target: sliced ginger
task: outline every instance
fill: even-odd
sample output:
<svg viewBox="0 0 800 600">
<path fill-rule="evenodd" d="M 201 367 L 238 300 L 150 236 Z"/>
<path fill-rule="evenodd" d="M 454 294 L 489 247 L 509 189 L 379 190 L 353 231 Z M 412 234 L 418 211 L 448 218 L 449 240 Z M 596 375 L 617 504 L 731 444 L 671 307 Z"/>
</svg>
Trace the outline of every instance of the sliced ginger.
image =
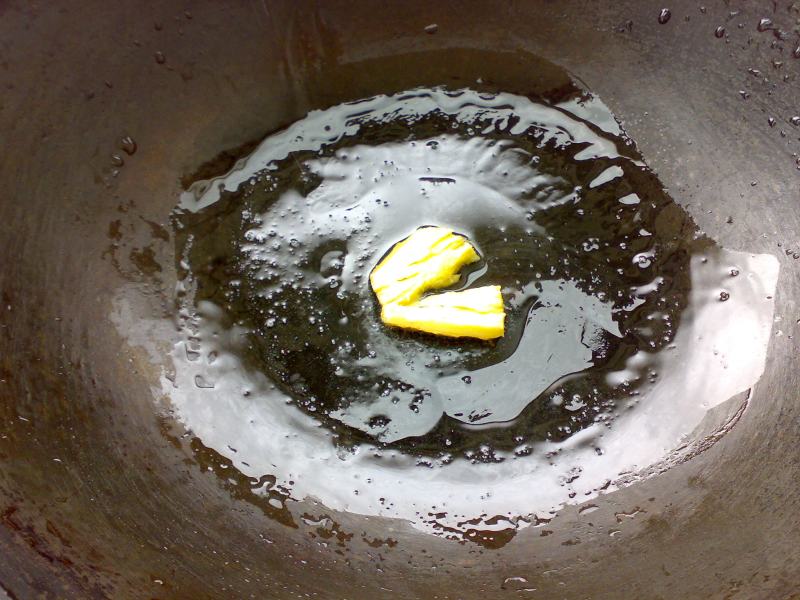
<svg viewBox="0 0 800 600">
<path fill-rule="evenodd" d="M 479 256 L 473 247 L 464 236 L 455 235 L 452 231 L 438 227 L 420 227 L 404 240 L 396 244 L 389 253 L 373 270 L 370 276 L 370 282 L 381 304 L 385 305 L 396 302 L 407 304 L 416 300 L 427 290 L 447 287 L 458 281 L 461 268 L 465 265 L 478 261 Z"/>
<path fill-rule="evenodd" d="M 392 303 L 383 306 L 381 318 L 386 324 L 448 337 L 472 337 L 485 340 L 501 337 L 504 333 L 504 325 L 505 315 L 502 297 L 499 286 L 485 286 L 458 292 L 448 292 L 432 295 L 407 305 Z"/>
<path fill-rule="evenodd" d="M 422 227 L 413 232 L 409 237 L 395 245 L 388 255 L 374 268 L 370 276 L 370 283 L 382 306 L 381 319 L 388 325 L 450 337 L 472 337 L 486 340 L 501 337 L 504 333 L 505 312 L 499 286 L 488 286 L 457 292 L 448 292 L 421 297 L 425 292 L 449 286 L 457 282 L 461 268 L 480 259 L 479 255 L 467 239 L 447 229 L 438 227 Z"/>
</svg>

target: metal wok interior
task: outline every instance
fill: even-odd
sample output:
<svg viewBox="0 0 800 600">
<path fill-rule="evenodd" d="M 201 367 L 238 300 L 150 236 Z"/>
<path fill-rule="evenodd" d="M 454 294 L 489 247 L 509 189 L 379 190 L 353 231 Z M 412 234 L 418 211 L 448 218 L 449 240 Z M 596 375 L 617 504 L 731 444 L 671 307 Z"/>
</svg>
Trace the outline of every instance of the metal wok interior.
<svg viewBox="0 0 800 600">
<path fill-rule="evenodd" d="M 800 581 L 800 481 L 797 299 L 800 292 L 799 128 L 790 121 L 800 112 L 800 54 L 796 30 L 800 6 L 787 2 L 670 2 L 671 19 L 658 22 L 663 5 L 650 2 L 282 2 L 86 2 L 76 3 L 5 2 L 0 7 L 0 294 L 0 585 L 9 597 L 503 598 L 524 595 L 540 598 L 782 598 L 794 594 Z M 501 90 L 524 94 L 541 82 L 540 58 L 570 71 L 612 109 L 664 185 L 703 231 L 726 247 L 776 256 L 781 266 L 765 370 L 736 426 L 697 455 L 655 476 L 595 498 L 591 514 L 567 505 L 543 529 L 528 527 L 498 548 L 429 535 L 397 520 L 331 512 L 337 528 L 326 545 L 301 516 L 308 499 L 297 498 L 288 517 L 277 513 L 172 419 L 168 398 L 154 396 L 153 384 L 163 374 L 166 338 L 135 344 L 120 333 L 119 319 L 167 318 L 174 305 L 175 249 L 168 218 L 187 182 L 223 172 L 266 135 L 321 107 L 416 86 L 490 80 Z M 127 136 L 136 141 L 135 153 L 124 152 L 120 145 Z M 114 303 L 122 296 L 130 310 L 121 316 Z"/>
</svg>

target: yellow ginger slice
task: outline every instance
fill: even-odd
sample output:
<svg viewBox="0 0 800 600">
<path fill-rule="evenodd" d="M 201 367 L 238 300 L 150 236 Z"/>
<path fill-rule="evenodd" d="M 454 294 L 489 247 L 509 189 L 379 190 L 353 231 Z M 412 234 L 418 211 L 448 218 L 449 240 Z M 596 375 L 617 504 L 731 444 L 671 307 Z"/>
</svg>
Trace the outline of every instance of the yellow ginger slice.
<svg viewBox="0 0 800 600">
<path fill-rule="evenodd" d="M 416 300 L 427 290 L 446 287 L 458 282 L 460 269 L 465 265 L 479 260 L 479 256 L 467 239 L 447 229 L 438 227 L 421 227 L 414 231 L 409 237 L 395 245 L 389 253 L 374 269 L 370 275 L 370 283 L 381 304 L 398 303 L 407 304 Z"/>
<path fill-rule="evenodd" d="M 388 325 L 451 337 L 468 337 L 488 340 L 504 336 L 505 313 L 500 286 L 485 286 L 457 292 L 448 292 L 431 295 L 410 304 L 391 303 L 383 306 L 381 318 Z"/>
<path fill-rule="evenodd" d="M 395 246 L 370 274 L 370 283 L 382 306 L 381 319 L 388 325 L 450 337 L 471 337 L 486 340 L 501 337 L 504 333 L 505 312 L 499 286 L 487 286 L 464 291 L 433 294 L 420 299 L 425 292 L 449 286 L 457 282 L 463 266 L 479 260 L 478 252 L 465 237 L 455 234 L 451 230 L 438 227 L 421 227 Z"/>
</svg>

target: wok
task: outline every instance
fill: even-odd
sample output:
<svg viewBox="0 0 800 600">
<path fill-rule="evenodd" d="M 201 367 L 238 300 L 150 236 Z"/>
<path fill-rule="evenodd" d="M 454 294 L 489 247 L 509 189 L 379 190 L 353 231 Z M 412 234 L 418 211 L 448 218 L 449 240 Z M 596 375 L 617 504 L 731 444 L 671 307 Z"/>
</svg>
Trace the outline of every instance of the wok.
<svg viewBox="0 0 800 600">
<path fill-rule="evenodd" d="M 431 598 L 789 598 L 800 584 L 800 478 L 797 308 L 800 231 L 797 153 L 800 131 L 790 120 L 800 112 L 799 6 L 789 2 L 595 2 L 282 2 L 99 2 L 39 4 L 10 0 L 0 5 L 0 137 L 2 141 L 0 227 L 0 584 L 10 598 L 204 597 Z M 499 549 L 442 539 L 394 520 L 337 513 L 338 532 L 323 546 L 312 525 L 277 514 L 172 419 L 168 398 L 154 397 L 153 384 L 162 375 L 168 335 L 147 329 L 135 344 L 123 332 L 137 330 L 146 319 L 169 318 L 176 278 L 170 214 L 188 182 L 223 172 L 265 135 L 319 107 L 410 87 L 491 78 L 499 88 L 523 94 L 542 74 L 540 58 L 567 69 L 609 104 L 665 186 L 707 234 L 727 247 L 778 256 L 780 270 L 766 368 L 737 424 L 702 452 L 664 472 L 594 499 L 590 515 L 566 505 L 543 530 L 528 527 Z M 311 500 L 298 499 L 291 513 L 300 515 Z M 667 5 L 672 18 L 658 17 Z"/>
</svg>

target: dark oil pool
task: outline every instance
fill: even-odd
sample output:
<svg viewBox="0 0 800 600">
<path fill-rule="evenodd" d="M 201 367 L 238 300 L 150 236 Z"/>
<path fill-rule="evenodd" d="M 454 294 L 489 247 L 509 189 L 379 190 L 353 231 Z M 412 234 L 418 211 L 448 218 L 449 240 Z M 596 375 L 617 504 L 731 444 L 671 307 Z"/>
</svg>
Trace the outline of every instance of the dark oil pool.
<svg viewBox="0 0 800 600">
<path fill-rule="evenodd" d="M 317 111 L 267 139 L 225 176 L 193 184 L 174 213 L 180 281 L 177 297 L 182 337 L 175 350 L 176 374 L 165 386 L 180 421 L 206 446 L 227 457 L 242 474 L 283 490 L 281 504 L 312 497 L 331 509 L 405 519 L 429 531 L 457 538 L 478 530 L 514 530 L 539 521 L 565 503 L 585 499 L 658 462 L 686 442 L 708 409 L 753 386 L 763 368 L 777 269 L 775 258 L 727 251 L 700 233 L 686 212 L 668 196 L 602 101 L 575 85 L 556 101 L 481 90 L 477 89 L 422 88 L 364 99 Z M 507 334 L 495 343 L 440 338 L 385 328 L 368 282 L 369 272 L 390 247 L 421 225 L 441 225 L 468 236 L 484 258 L 465 271 L 455 289 L 500 284 L 507 309 Z"/>
</svg>

